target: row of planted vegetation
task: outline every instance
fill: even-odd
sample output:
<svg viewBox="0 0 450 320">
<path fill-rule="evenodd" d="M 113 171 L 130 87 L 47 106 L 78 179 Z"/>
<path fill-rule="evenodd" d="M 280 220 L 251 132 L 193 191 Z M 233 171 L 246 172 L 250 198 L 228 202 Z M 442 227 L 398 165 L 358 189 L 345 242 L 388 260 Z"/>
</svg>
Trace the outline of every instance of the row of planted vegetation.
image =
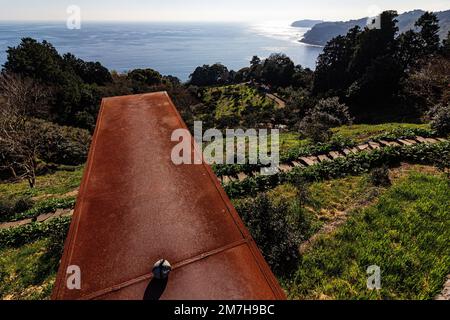
<svg viewBox="0 0 450 320">
<path fill-rule="evenodd" d="M 27 38 L 18 46 L 7 50 L 7 61 L 0 76 L 0 194 L 0 296 L 4 298 L 49 298 L 75 202 L 73 191 L 78 188 L 102 97 L 166 90 L 172 98 L 189 128 L 196 121 L 203 121 L 203 128 L 282 128 L 281 162 L 288 163 L 302 156 L 317 155 L 353 147 L 363 142 L 421 137 L 447 137 L 450 132 L 450 75 L 450 39 L 440 42 L 436 17 L 428 12 L 417 22 L 417 30 L 398 35 L 394 11 L 382 14 L 382 28 L 373 30 L 354 28 L 346 35 L 335 38 L 325 47 L 314 71 L 296 65 L 285 55 L 276 53 L 264 60 L 254 57 L 249 66 L 236 72 L 218 64 L 197 67 L 186 84 L 171 76 L 164 76 L 151 69 L 137 69 L 124 74 L 109 71 L 97 62 L 86 62 L 70 54 L 60 55 L 51 44 Z M 449 192 L 450 142 L 409 146 L 395 146 L 359 153 L 271 176 L 253 176 L 252 172 L 259 171 L 259 165 L 216 165 L 212 168 L 219 177 L 246 173 L 248 178 L 224 185 L 226 190 L 270 265 L 292 298 L 432 298 L 442 286 L 446 274 L 450 273 L 449 250 Z M 369 265 L 380 265 L 383 273 L 383 291 L 366 291 L 366 270 Z M 285 102 L 284 106 L 277 105 L 266 93 L 275 94 Z M 40 223 L 39 217 L 55 214 L 53 219 Z M 416 165 L 401 174 L 405 162 Z M 64 210 L 65 216 L 55 215 Z"/>
</svg>

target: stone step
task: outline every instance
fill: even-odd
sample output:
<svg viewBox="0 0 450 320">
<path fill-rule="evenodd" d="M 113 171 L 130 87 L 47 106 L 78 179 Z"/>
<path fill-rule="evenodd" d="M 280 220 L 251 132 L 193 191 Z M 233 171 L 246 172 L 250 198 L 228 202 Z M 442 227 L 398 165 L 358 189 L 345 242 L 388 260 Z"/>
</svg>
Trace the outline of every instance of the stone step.
<svg viewBox="0 0 450 320">
<path fill-rule="evenodd" d="M 303 162 L 308 166 L 311 166 L 317 164 L 319 162 L 317 158 L 318 157 L 302 157 L 298 159 Z"/>
<path fill-rule="evenodd" d="M 418 136 L 415 138 L 418 142 L 423 143 L 427 143 L 427 142 L 426 138 L 419 136 Z"/>
<path fill-rule="evenodd" d="M 397 139 L 397 141 L 403 145 L 409 146 L 413 145 L 412 143 L 406 140 L 402 139 Z"/>
<path fill-rule="evenodd" d="M 370 148 L 369 144 L 365 144 L 357 146 L 357 149 L 361 150 L 359 151 L 364 151 L 370 149 Z"/>
<path fill-rule="evenodd" d="M 282 164 L 278 166 L 278 168 L 281 172 L 285 172 L 286 173 L 291 171 L 295 168 L 294 167 L 287 164 Z"/>
<path fill-rule="evenodd" d="M 404 140 L 412 144 L 413 145 L 417 144 L 418 142 L 412 139 L 406 139 Z"/>
<path fill-rule="evenodd" d="M 381 145 L 379 143 L 375 142 L 369 142 L 369 146 L 373 149 L 381 149 Z"/>
<path fill-rule="evenodd" d="M 343 152 L 346 156 L 351 155 L 349 154 L 353 154 L 352 150 L 348 149 L 344 149 Z"/>
<path fill-rule="evenodd" d="M 320 162 L 328 161 L 332 160 L 326 155 L 319 155 L 318 158 Z"/>
<path fill-rule="evenodd" d="M 249 177 L 244 173 L 238 173 L 238 180 L 241 181 L 245 180 L 245 179 Z"/>
<path fill-rule="evenodd" d="M 340 153 L 341 152 L 336 151 L 332 151 L 329 153 L 329 157 L 333 159 L 336 159 L 344 157 L 345 156 Z"/>
<path fill-rule="evenodd" d="M 292 161 L 293 166 L 296 167 L 304 167 L 306 166 L 301 163 L 297 161 Z"/>
</svg>

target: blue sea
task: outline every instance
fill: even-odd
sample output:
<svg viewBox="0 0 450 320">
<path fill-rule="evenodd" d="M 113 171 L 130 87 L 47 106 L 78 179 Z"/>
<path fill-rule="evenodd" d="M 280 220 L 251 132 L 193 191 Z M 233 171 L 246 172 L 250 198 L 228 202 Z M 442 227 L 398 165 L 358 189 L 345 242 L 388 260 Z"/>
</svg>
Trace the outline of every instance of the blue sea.
<svg viewBox="0 0 450 320">
<path fill-rule="evenodd" d="M 239 23 L 139 23 L 111 22 L 83 23 L 80 30 L 69 30 L 64 22 L 0 22 L 0 65 L 6 61 L 6 51 L 9 46 L 18 46 L 22 37 L 32 37 L 39 40 L 46 40 L 53 44 L 60 53 L 70 52 L 85 60 L 98 61 L 111 70 L 123 72 L 137 68 L 152 68 L 163 74 L 176 76 L 185 82 L 197 66 L 219 62 L 234 70 L 248 66 L 252 56 L 257 55 L 264 58 L 275 52 L 285 53 L 297 64 L 313 69 L 322 48 L 308 45 L 299 42 L 307 29 L 290 27 L 288 22 L 251 24 Z"/>
</svg>

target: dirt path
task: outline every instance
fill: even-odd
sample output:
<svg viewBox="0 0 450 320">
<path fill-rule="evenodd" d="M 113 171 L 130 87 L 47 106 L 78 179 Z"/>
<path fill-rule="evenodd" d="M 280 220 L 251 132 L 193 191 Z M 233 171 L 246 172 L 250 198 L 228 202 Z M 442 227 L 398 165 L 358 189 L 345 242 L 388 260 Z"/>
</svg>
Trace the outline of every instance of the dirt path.
<svg viewBox="0 0 450 320">
<path fill-rule="evenodd" d="M 327 223 L 315 234 L 310 238 L 301 244 L 299 248 L 300 253 L 303 254 L 314 245 L 320 236 L 330 234 L 332 233 L 345 223 L 352 212 L 357 209 L 362 209 L 370 206 L 376 203 L 382 192 L 369 197 L 356 202 L 356 203 L 351 205 L 348 209 L 335 215 L 335 218 L 331 221 Z M 414 170 L 414 165 L 407 163 L 402 163 L 399 167 L 389 170 L 389 174 L 391 181 L 397 180 L 407 175 L 412 170 Z M 422 172 L 433 173 L 439 173 L 438 169 L 432 166 L 421 165 L 420 167 Z M 450 299 L 450 275 L 447 284 L 447 298 Z"/>
<path fill-rule="evenodd" d="M 279 109 L 282 109 L 286 107 L 286 102 L 280 98 L 273 94 L 269 93 L 267 93 L 266 96 L 268 98 L 274 102 L 275 102 Z"/>
</svg>

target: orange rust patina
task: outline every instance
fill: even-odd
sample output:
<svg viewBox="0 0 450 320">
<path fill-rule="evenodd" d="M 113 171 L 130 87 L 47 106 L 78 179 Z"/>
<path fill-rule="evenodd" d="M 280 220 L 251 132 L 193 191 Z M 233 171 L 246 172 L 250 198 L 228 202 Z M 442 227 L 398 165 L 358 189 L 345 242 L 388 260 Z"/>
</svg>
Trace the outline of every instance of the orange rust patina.
<svg viewBox="0 0 450 320">
<path fill-rule="evenodd" d="M 173 270 L 158 296 L 162 299 L 225 299 L 259 299 L 263 300 L 284 299 L 285 295 L 210 167 L 206 165 L 174 165 L 171 160 L 171 152 L 176 143 L 170 141 L 173 130 L 186 127 L 166 92 L 109 98 L 103 100 L 93 140 L 74 215 L 53 294 L 53 299 L 144 299 L 153 281 L 151 272 L 154 263 L 163 257 L 172 263 Z M 70 290 L 66 287 L 68 266 L 78 266 L 81 271 L 81 290 Z"/>
</svg>

